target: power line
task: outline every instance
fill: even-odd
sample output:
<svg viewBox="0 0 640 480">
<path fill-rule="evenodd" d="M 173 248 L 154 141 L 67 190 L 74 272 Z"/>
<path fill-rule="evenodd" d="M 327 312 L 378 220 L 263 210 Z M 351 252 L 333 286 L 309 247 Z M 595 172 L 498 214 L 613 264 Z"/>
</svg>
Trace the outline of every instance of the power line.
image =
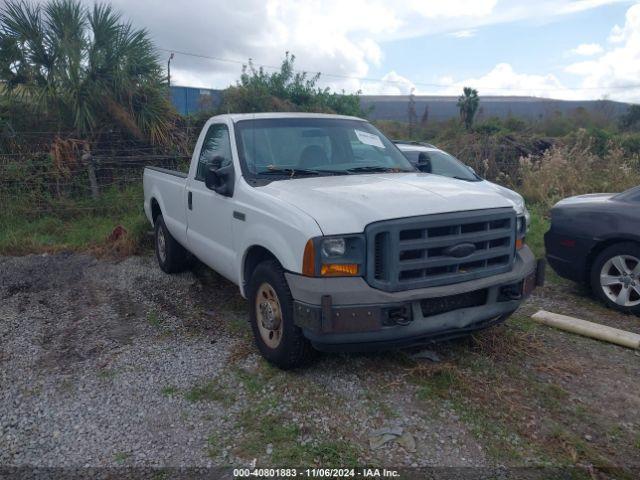
<svg viewBox="0 0 640 480">
<path fill-rule="evenodd" d="M 300 69 L 296 70 L 301 73 L 316 74 L 326 77 L 377 83 L 390 84 L 399 84 L 406 85 L 405 81 L 370 77 L 362 77 L 333 73 L 329 73 L 318 71 Z M 640 84 L 630 84 L 628 85 L 615 85 L 604 87 L 559 87 L 555 88 L 551 87 L 531 88 L 532 91 L 561 91 L 606 90 L 610 89 L 621 90 L 627 90 L 640 89 Z M 161 51 L 193 57 L 227 63 L 242 65 L 247 65 L 249 62 L 239 60 L 177 50 L 157 47 Z M 418 82 L 411 82 L 412 85 L 419 86 L 441 88 L 450 88 L 455 85 L 445 85 L 436 83 Z M 485 90 L 506 91 L 511 91 L 515 88 L 509 87 L 481 87 Z M 254 63 L 255 66 L 267 69 L 276 70 L 280 70 L 280 67 L 271 65 Z M 253 63 L 252 59 L 248 60 Z"/>
</svg>

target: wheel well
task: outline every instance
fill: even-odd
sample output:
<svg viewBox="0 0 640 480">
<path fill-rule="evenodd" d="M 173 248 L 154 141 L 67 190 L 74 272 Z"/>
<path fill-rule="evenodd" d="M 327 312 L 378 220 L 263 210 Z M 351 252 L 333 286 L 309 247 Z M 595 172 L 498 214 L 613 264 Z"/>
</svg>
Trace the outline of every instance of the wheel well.
<svg viewBox="0 0 640 480">
<path fill-rule="evenodd" d="M 156 218 L 162 213 L 159 205 L 156 199 L 154 197 L 151 201 L 151 210 L 153 223 L 155 224 Z"/>
<path fill-rule="evenodd" d="M 623 238 L 615 238 L 602 241 L 596 244 L 591 250 L 587 256 L 586 262 L 585 275 L 585 279 L 588 283 L 591 273 L 591 269 L 595 260 L 600 253 L 607 248 L 613 245 L 620 243 L 634 243 L 639 244 L 639 242 L 633 239 Z"/>
<path fill-rule="evenodd" d="M 255 268 L 262 262 L 266 260 L 274 260 L 278 261 L 275 255 L 267 249 L 261 246 L 257 245 L 250 247 L 246 254 L 243 269 L 243 283 L 245 288 Z"/>
</svg>

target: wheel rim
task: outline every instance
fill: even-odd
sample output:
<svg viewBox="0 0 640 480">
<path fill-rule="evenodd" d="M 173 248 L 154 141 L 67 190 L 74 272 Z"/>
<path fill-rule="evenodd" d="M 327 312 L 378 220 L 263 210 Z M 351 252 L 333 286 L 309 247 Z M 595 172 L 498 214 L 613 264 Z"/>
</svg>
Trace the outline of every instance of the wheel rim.
<svg viewBox="0 0 640 480">
<path fill-rule="evenodd" d="M 632 307 L 640 305 L 640 260 L 634 256 L 628 255 L 618 255 L 609 259 L 603 266 L 600 273 L 600 284 L 603 292 L 610 300 L 620 306 L 627 307 Z"/>
<path fill-rule="evenodd" d="M 261 284 L 257 292 L 255 302 L 255 306 L 257 325 L 262 339 L 267 346 L 273 349 L 278 347 L 282 338 L 283 328 L 282 311 L 278 297 L 273 287 L 266 282 Z"/>
<path fill-rule="evenodd" d="M 161 225 L 158 229 L 157 238 L 157 247 L 158 255 L 162 263 L 164 263 L 166 259 L 166 241 L 163 229 Z"/>
</svg>

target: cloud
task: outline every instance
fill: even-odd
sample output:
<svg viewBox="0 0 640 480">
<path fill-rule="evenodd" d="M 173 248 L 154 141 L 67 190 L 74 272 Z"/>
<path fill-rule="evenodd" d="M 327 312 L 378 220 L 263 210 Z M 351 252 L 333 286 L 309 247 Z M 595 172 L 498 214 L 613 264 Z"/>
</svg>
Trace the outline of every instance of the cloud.
<svg viewBox="0 0 640 480">
<path fill-rule="evenodd" d="M 459 38 L 461 39 L 473 37 L 476 35 L 476 31 L 468 29 L 469 30 L 462 30 L 450 33 L 448 35 L 455 38 Z"/>
<path fill-rule="evenodd" d="M 640 101 L 640 3 L 632 6 L 627 10 L 623 26 L 614 25 L 609 38 L 612 45 L 601 54 L 594 59 L 570 64 L 565 67 L 565 72 L 581 77 L 581 87 L 585 96 L 596 97 L 612 93 L 620 100 Z"/>
<path fill-rule="evenodd" d="M 458 95 L 465 86 L 475 88 L 482 95 L 492 96 L 497 95 L 531 96 L 544 97 L 557 97 L 570 98 L 575 95 L 565 87 L 556 76 L 552 74 L 542 75 L 517 73 L 509 63 L 500 63 L 487 73 L 479 77 L 456 81 L 449 77 L 445 77 L 440 80 L 443 87 L 439 93 L 443 95 Z"/>
<path fill-rule="evenodd" d="M 382 78 L 380 82 L 370 82 L 364 81 L 362 85 L 362 91 L 364 94 L 375 95 L 407 95 L 416 90 L 416 86 L 407 78 L 400 75 L 394 71 L 391 71 Z"/>
<path fill-rule="evenodd" d="M 580 44 L 575 48 L 569 51 L 570 54 L 582 56 L 592 56 L 603 52 L 604 50 L 600 44 L 596 43 L 587 43 L 585 44 Z"/>
</svg>

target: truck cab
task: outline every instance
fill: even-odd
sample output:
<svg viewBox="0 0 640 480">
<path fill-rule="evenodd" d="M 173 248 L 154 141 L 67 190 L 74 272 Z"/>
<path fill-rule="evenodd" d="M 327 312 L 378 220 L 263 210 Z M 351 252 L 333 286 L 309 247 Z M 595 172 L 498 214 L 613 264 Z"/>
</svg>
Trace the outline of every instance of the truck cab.
<svg viewBox="0 0 640 480">
<path fill-rule="evenodd" d="M 188 173 L 150 167 L 144 173 L 145 212 L 155 230 L 156 257 L 161 268 L 169 274 L 184 269 L 192 255 L 240 287 L 241 294 L 248 300 L 250 321 L 258 347 L 265 358 L 283 369 L 304 364 L 316 350 L 335 351 L 393 348 L 462 335 L 504 320 L 525 299 L 541 276 L 533 254 L 526 245 L 526 209 L 521 197 L 502 195 L 481 182 L 473 183 L 418 171 L 384 135 L 363 119 L 336 115 L 289 113 L 226 114 L 211 118 L 203 128 L 195 148 Z"/>
</svg>

